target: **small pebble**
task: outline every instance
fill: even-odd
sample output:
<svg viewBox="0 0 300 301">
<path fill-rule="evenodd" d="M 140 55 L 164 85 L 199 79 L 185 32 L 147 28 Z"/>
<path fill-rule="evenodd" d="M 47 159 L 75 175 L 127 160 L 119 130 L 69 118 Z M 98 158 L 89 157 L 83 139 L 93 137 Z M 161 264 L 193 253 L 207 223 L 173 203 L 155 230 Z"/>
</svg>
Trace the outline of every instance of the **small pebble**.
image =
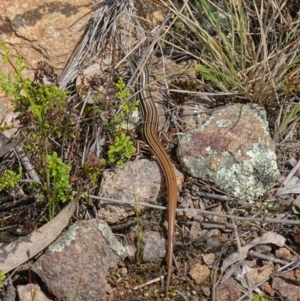
<svg viewBox="0 0 300 301">
<path fill-rule="evenodd" d="M 128 271 L 126 267 L 122 267 L 124 268 L 121 268 L 120 273 L 123 277 L 127 275 L 128 273 Z"/>
<path fill-rule="evenodd" d="M 211 293 L 211 292 L 210 288 L 206 286 L 207 287 L 202 287 L 201 289 L 203 293 L 206 297 L 209 297 Z"/>
<path fill-rule="evenodd" d="M 106 283 L 105 286 L 105 291 L 109 294 L 111 294 L 113 290 L 111 286 L 109 285 L 111 284 Z"/>
<path fill-rule="evenodd" d="M 205 264 L 210 265 L 214 264 L 216 257 L 216 255 L 212 253 L 208 253 L 210 254 L 204 254 L 203 253 L 202 258 Z"/>
<path fill-rule="evenodd" d="M 285 248 L 279 248 L 279 249 L 275 251 L 275 255 L 277 259 L 278 258 L 286 261 L 290 261 L 291 258 L 291 254 L 289 250 Z"/>
</svg>

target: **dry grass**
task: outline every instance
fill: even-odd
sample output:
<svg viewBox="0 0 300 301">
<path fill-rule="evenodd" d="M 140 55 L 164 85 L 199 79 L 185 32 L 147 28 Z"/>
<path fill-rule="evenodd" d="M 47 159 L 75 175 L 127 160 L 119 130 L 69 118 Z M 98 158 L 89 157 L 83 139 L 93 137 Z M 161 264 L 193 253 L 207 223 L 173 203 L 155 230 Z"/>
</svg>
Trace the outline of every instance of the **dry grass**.
<svg viewBox="0 0 300 301">
<path fill-rule="evenodd" d="M 287 0 L 261 1 L 250 1 L 240 0 L 218 2 L 220 1 L 201 0 L 185 1 L 181 8 L 176 7 L 171 0 L 163 2 L 170 7 L 174 17 L 173 23 L 169 30 L 173 39 L 163 39 L 164 42 L 194 58 L 198 61 L 197 70 L 202 80 L 216 91 L 229 92 L 233 94 L 230 101 L 241 102 L 250 102 L 257 103 L 263 106 L 271 113 L 276 109 L 277 121 L 274 125 L 274 138 L 279 141 L 294 127 L 298 121 L 297 115 L 299 107 L 296 95 L 299 89 L 300 58 L 299 53 L 299 16 L 293 12 L 293 4 Z"/>
</svg>

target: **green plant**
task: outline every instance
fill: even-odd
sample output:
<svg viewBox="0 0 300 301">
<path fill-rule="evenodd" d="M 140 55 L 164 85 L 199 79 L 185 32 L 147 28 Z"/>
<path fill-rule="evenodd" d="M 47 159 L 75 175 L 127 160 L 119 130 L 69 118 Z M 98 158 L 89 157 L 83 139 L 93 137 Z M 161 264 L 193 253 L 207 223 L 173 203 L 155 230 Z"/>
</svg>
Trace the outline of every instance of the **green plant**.
<svg viewBox="0 0 300 301">
<path fill-rule="evenodd" d="M 46 178 L 46 189 L 45 193 L 47 197 L 48 201 L 48 205 L 49 221 L 55 216 L 55 211 L 57 206 L 60 202 L 64 203 L 64 202 L 73 200 L 72 189 L 70 182 L 69 175 L 71 168 L 68 164 L 63 163 L 62 159 L 58 156 L 56 152 L 53 152 L 52 155 L 46 155 L 46 164 L 45 168 Z"/>
<path fill-rule="evenodd" d="M 296 126 L 296 125 L 300 120 L 300 116 L 299 118 L 298 113 L 300 110 L 300 105 L 294 102 L 294 96 L 298 94 L 300 90 L 300 75 L 295 74 L 297 75 L 291 75 L 286 78 L 285 85 L 285 93 L 287 97 L 291 97 L 291 99 L 290 103 L 286 106 L 282 115 L 281 122 L 277 122 L 280 124 L 277 131 L 276 135 L 283 135 Z M 280 117 L 279 115 L 279 121 L 280 119 L 281 115 Z"/>
<path fill-rule="evenodd" d="M 3 286 L 3 282 L 6 278 L 5 274 L 4 274 L 3 270 L 0 269 L 0 288 L 4 287 Z"/>
<path fill-rule="evenodd" d="M 94 187 L 100 175 L 103 171 L 106 165 L 106 160 L 97 158 L 94 154 L 88 152 L 87 156 L 86 161 L 83 166 L 83 172 L 89 179 L 87 190 L 86 198 L 88 199 L 88 195 L 90 195 L 92 190 Z"/>
<path fill-rule="evenodd" d="M 79 292 L 80 288 L 82 285 L 82 277 L 83 279 L 82 275 L 77 282 L 75 293 L 73 299 L 72 297 L 72 301 L 76 301 L 79 297 Z"/>
<path fill-rule="evenodd" d="M 31 300 L 34 301 L 37 295 L 37 291 L 35 290 L 34 289 L 31 293 Z"/>
<path fill-rule="evenodd" d="M 11 59 L 11 56 L 10 51 L 6 44 L 4 40 L 1 41 L 0 50 L 1 55 L 3 63 L 9 63 L 14 70 L 14 74 L 12 75 L 5 75 L 3 71 L 1 69 L 0 72 L 0 88 L 4 91 L 6 96 L 13 96 L 15 101 L 20 101 L 23 97 L 21 94 L 22 88 L 23 86 L 22 73 L 26 67 L 26 66 L 22 57 L 19 53 L 17 56 L 16 63 L 14 64 Z"/>
<path fill-rule="evenodd" d="M 0 133 L 1 133 L 12 128 L 12 125 L 9 125 L 5 122 L 0 128 Z"/>
<path fill-rule="evenodd" d="M 40 197 L 46 197 L 48 203 L 49 215 L 49 219 L 53 219 L 58 203 L 73 199 L 72 192 L 72 188 L 69 179 L 69 174 L 71 167 L 63 162 L 53 150 L 53 140 L 59 141 L 63 150 L 64 144 L 75 137 L 74 123 L 71 118 L 68 109 L 67 99 L 68 93 L 59 89 L 55 84 L 48 86 L 28 80 L 22 78 L 22 73 L 26 67 L 22 56 L 18 55 L 14 63 L 11 58 L 10 51 L 3 40 L 0 47 L 3 62 L 8 63 L 14 68 L 14 75 L 6 75 L 0 69 L 0 88 L 4 91 L 7 96 L 11 96 L 16 109 L 20 113 L 18 117 L 23 127 L 23 132 L 26 137 L 24 144 L 24 149 L 34 154 L 35 162 L 39 162 L 40 166 L 41 186 L 42 190 Z M 6 171 L 0 180 L 0 189 L 10 188 L 15 185 L 21 176 L 21 170 L 19 176 L 11 171 Z"/>
<path fill-rule="evenodd" d="M 130 136 L 126 136 L 123 132 L 115 137 L 115 140 L 113 144 L 109 146 L 108 154 L 108 158 L 110 163 L 116 163 L 117 166 L 123 166 L 125 165 L 124 161 L 131 158 L 132 154 L 136 152 L 136 148 L 133 146 L 133 142 L 131 140 Z"/>
<path fill-rule="evenodd" d="M 95 183 L 97 180 L 97 179 L 103 170 L 106 164 L 106 160 L 104 159 L 96 159 L 96 162 L 91 163 L 90 161 L 85 162 L 83 168 L 84 173 L 89 176 L 90 180 L 91 183 Z"/>
<path fill-rule="evenodd" d="M 253 293 L 253 301 L 266 301 L 266 300 L 263 294 L 259 294 Z"/>
<path fill-rule="evenodd" d="M 130 102 L 130 90 L 125 84 L 121 77 L 116 84 L 117 91 L 120 101 L 121 109 L 118 114 L 114 117 L 112 121 L 107 124 L 107 129 L 115 136 L 114 143 L 109 146 L 108 155 L 108 160 L 110 163 L 114 163 L 118 166 L 123 166 L 125 165 L 124 161 L 130 159 L 132 155 L 136 152 L 136 148 L 134 146 L 130 136 L 124 133 L 124 131 L 129 129 L 128 125 L 128 121 L 131 115 L 138 111 L 139 101 Z M 127 124 L 124 127 L 124 122 Z"/>
<path fill-rule="evenodd" d="M 287 111 L 285 114 L 284 118 L 283 118 L 279 128 L 278 129 L 278 134 L 282 134 L 283 133 L 294 126 L 300 121 L 300 116 L 299 118 L 298 113 L 300 110 L 300 105 L 298 104 L 293 104 L 289 106 L 288 105 L 288 110 L 285 111 Z"/>
<path fill-rule="evenodd" d="M 19 111 L 24 112 L 28 110 L 32 112 L 34 120 L 37 124 L 45 137 L 49 136 L 53 136 L 59 138 L 61 137 L 65 127 L 62 126 L 62 124 L 69 125 L 65 123 L 66 115 L 67 110 L 66 105 L 67 93 L 61 90 L 55 85 L 47 86 L 40 84 L 34 86 L 31 81 L 23 81 L 23 92 L 25 96 L 17 103 L 17 107 Z"/>
<path fill-rule="evenodd" d="M 14 171 L 10 170 L 6 170 L 0 177 L 0 192 L 6 189 L 10 189 L 15 187 L 18 183 L 21 178 L 22 174 L 22 169 L 20 166 L 18 170 L 20 172 L 16 173 Z"/>
<path fill-rule="evenodd" d="M 130 114 L 131 116 L 136 112 L 138 112 L 139 100 L 134 101 L 130 101 L 131 96 L 130 95 L 130 91 L 128 87 L 127 88 L 122 78 L 119 78 L 119 79 L 116 85 L 117 91 L 117 95 L 119 96 L 121 108 L 120 112 L 115 116 L 112 122 L 112 123 L 116 125 L 117 129 L 119 130 L 121 129 L 124 122 L 129 120 L 130 118 Z"/>
<path fill-rule="evenodd" d="M 127 102 L 130 97 L 130 91 L 129 89 L 124 82 L 122 77 L 121 76 L 116 84 L 117 91 L 117 95 L 125 102 Z"/>
<path fill-rule="evenodd" d="M 38 131 L 42 133 L 42 136 L 47 137 L 58 138 L 62 137 L 63 133 L 66 133 L 68 137 L 72 137 L 73 128 L 72 123 L 67 117 L 67 97 L 68 93 L 59 89 L 55 84 L 48 86 L 39 83 L 35 84 L 28 80 L 24 80 L 22 77 L 22 72 L 27 68 L 22 57 L 19 53 L 18 55 L 15 64 L 12 61 L 10 51 L 3 40 L 1 43 L 0 51 L 2 55 L 2 59 L 4 63 L 9 63 L 15 71 L 13 75 L 5 75 L 1 69 L 0 72 L 0 88 L 4 91 L 7 96 L 12 96 L 13 98 L 12 102 L 16 107 L 16 111 L 21 112 L 19 119 L 24 123 L 28 122 L 29 116 L 31 122 L 38 127 Z"/>
</svg>

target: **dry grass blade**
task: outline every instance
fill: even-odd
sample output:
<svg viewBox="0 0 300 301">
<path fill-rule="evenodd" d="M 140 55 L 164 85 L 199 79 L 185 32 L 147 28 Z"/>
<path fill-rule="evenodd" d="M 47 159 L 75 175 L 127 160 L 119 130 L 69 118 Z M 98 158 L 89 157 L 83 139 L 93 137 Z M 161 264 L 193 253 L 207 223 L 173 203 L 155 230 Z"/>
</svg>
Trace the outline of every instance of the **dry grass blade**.
<svg viewBox="0 0 300 301">
<path fill-rule="evenodd" d="M 286 31 L 286 35 L 282 35 L 281 28 L 276 24 L 283 24 L 282 11 L 287 1 L 258 2 L 254 1 L 215 2 L 208 0 L 194 0 L 184 4 L 185 10 L 178 9 L 168 1 L 164 2 L 169 4 L 172 12 L 186 27 L 197 41 L 192 42 L 195 46 L 193 51 L 185 49 L 186 53 L 191 53 L 194 58 L 196 52 L 200 53 L 197 57 L 199 65 L 197 70 L 206 82 L 224 92 L 238 91 L 241 99 L 269 106 L 276 104 L 284 93 L 286 76 L 299 74 L 299 41 L 295 34 L 299 25 L 298 21 Z"/>
<path fill-rule="evenodd" d="M 135 26 L 141 28 L 134 12 L 135 9 L 131 0 L 122 1 L 106 0 L 102 0 L 94 4 L 93 7 L 97 7 L 89 21 L 84 35 L 80 43 L 75 50 L 67 65 L 58 80 L 59 84 L 61 88 L 66 88 L 68 83 L 74 80 L 77 76 L 79 71 L 92 64 L 106 48 L 111 38 L 118 36 L 120 32 L 124 35 L 119 41 L 124 48 L 124 49 L 128 48 L 128 44 L 133 34 L 133 29 Z M 121 23 L 124 27 L 121 32 L 119 27 Z"/>
</svg>

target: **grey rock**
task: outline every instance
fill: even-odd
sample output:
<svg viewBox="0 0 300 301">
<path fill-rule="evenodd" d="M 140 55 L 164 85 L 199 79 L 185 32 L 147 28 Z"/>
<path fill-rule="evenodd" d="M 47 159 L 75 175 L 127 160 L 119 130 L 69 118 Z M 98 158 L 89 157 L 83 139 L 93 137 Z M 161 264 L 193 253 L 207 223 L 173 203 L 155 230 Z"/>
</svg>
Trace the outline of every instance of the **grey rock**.
<svg viewBox="0 0 300 301">
<path fill-rule="evenodd" d="M 154 231 L 147 231 L 144 236 L 143 239 L 144 246 L 143 251 L 143 260 L 146 261 L 152 261 L 156 260 L 165 256 L 165 241 L 163 237 L 161 237 L 159 233 Z"/>
<path fill-rule="evenodd" d="M 256 104 L 248 105 L 237 104 L 221 108 L 213 112 L 211 116 L 201 126 L 194 130 L 188 132 L 180 138 L 177 153 L 178 158 L 187 172 L 193 176 L 216 184 L 219 188 L 232 195 L 243 200 L 252 201 L 263 195 L 278 178 L 280 174 L 276 162 L 275 145 L 269 134 L 268 125 L 265 111 Z"/>
<path fill-rule="evenodd" d="M 100 189 L 100 196 L 117 200 L 126 201 L 150 203 L 156 203 L 161 198 L 167 198 L 167 189 L 161 169 L 156 161 L 147 159 L 141 159 L 139 160 L 131 161 L 127 162 L 125 168 L 118 168 L 114 170 L 108 170 L 104 171 Z M 119 222 L 127 217 L 135 215 L 134 207 L 129 204 L 115 203 L 101 200 L 98 212 L 98 217 L 111 224 Z M 176 170 L 177 182 L 183 183 L 183 175 Z M 138 210 L 142 211 L 145 210 L 145 206 L 138 206 Z"/>
</svg>

